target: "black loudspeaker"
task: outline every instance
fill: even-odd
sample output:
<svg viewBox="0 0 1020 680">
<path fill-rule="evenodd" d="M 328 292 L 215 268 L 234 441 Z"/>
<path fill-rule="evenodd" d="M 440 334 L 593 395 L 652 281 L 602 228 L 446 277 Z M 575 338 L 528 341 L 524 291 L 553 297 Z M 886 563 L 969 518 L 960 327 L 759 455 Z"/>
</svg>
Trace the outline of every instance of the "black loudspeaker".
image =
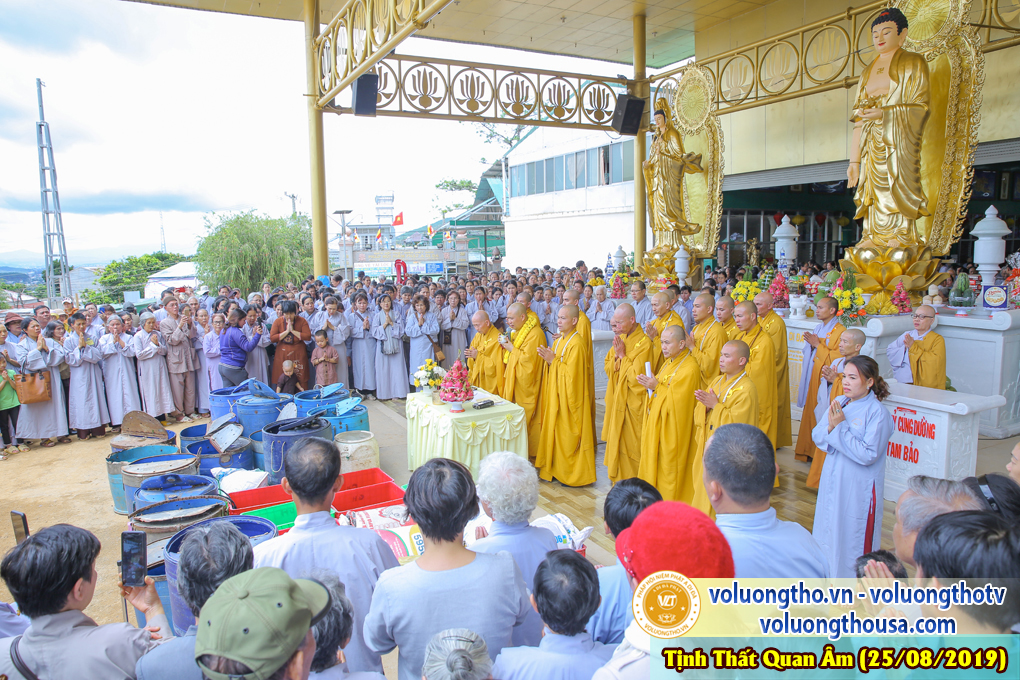
<svg viewBox="0 0 1020 680">
<path fill-rule="evenodd" d="M 611 123 L 611 128 L 624 135 L 635 135 L 639 131 L 645 108 L 645 100 L 631 95 L 620 95 L 617 100 Z"/>
<path fill-rule="evenodd" d="M 352 106 L 354 115 L 359 116 L 376 116 L 376 110 L 378 83 L 379 78 L 378 74 L 372 73 L 365 73 L 355 80 L 352 87 Z"/>
</svg>

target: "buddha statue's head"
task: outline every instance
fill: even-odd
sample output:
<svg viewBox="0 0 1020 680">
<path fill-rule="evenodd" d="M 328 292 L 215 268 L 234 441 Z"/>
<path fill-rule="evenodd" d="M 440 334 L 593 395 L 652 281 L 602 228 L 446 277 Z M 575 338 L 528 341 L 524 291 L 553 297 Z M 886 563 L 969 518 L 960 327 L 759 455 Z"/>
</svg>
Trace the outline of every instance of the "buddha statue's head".
<svg viewBox="0 0 1020 680">
<path fill-rule="evenodd" d="M 668 100 L 660 97 L 656 101 L 656 108 L 653 115 L 658 130 L 662 130 L 666 128 L 669 120 L 668 109 L 669 111 Z"/>
<path fill-rule="evenodd" d="M 888 8 L 880 12 L 872 22 L 872 39 L 874 47 L 880 55 L 889 54 L 902 47 L 907 38 L 908 22 L 902 11 L 895 8 Z"/>
</svg>

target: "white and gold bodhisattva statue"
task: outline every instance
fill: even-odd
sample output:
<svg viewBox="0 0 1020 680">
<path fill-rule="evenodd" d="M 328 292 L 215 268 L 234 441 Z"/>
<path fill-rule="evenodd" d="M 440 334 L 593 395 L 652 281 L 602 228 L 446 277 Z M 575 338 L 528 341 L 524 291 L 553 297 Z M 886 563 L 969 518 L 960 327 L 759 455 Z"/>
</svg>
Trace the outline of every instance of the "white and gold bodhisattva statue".
<svg viewBox="0 0 1020 680">
<path fill-rule="evenodd" d="M 643 165 L 652 228 L 656 246 L 645 254 L 645 265 L 640 269 L 647 279 L 675 275 L 673 257 L 682 243 L 682 237 L 697 234 L 703 227 L 687 220 L 683 183 L 684 174 L 703 172 L 701 154 L 685 153 L 682 136 L 672 123 L 668 101 L 662 97 L 656 101 L 654 116 L 656 128 L 650 147 L 649 158 Z"/>
<path fill-rule="evenodd" d="M 879 247 L 914 246 L 924 242 L 915 225 L 917 218 L 928 215 L 927 201 L 922 188 L 920 166 L 922 133 L 929 115 L 930 93 L 929 69 L 924 56 L 903 49 L 908 29 L 907 19 L 899 9 L 891 8 L 882 11 L 872 23 L 872 40 L 878 55 L 862 75 L 851 121 L 855 123 L 848 176 L 849 187 L 858 187 L 854 199 L 858 208 L 855 218 L 863 221 L 862 247 L 871 243 Z"/>
</svg>

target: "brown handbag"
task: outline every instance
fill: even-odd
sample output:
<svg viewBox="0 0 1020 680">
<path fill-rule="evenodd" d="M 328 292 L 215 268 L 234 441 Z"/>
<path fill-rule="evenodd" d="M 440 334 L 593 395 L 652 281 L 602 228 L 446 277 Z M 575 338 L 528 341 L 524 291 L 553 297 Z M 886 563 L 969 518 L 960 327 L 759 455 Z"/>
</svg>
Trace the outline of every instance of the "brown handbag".
<svg viewBox="0 0 1020 680">
<path fill-rule="evenodd" d="M 431 341 L 432 346 L 434 351 L 435 359 L 436 363 L 440 363 L 446 359 L 445 353 L 442 350 L 440 345 L 435 341 Z"/>
<path fill-rule="evenodd" d="M 15 376 L 14 384 L 20 404 L 30 404 L 48 401 L 52 399 L 51 382 L 51 376 L 49 371 L 41 371 L 39 372 L 25 373 Z"/>
</svg>

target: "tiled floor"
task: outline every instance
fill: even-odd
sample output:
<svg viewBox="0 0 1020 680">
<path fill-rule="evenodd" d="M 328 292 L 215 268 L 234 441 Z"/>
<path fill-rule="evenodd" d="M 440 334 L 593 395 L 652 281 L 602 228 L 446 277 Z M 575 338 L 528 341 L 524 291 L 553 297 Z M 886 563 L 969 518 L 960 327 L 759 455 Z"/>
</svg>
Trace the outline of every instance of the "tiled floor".
<svg viewBox="0 0 1020 680">
<path fill-rule="evenodd" d="M 598 478 L 594 485 L 578 488 L 567 487 L 555 482 L 541 482 L 541 494 L 536 515 L 563 513 L 578 527 L 594 526 L 594 531 L 588 541 L 587 556 L 597 564 L 615 564 L 614 540 L 603 531 L 603 507 L 605 496 L 611 487 L 603 462 L 604 444 L 600 444 L 596 455 Z M 773 492 L 772 503 L 781 519 L 796 521 L 811 530 L 817 493 L 805 486 L 810 464 L 794 461 L 793 447 L 779 449 L 777 457 L 780 467 L 780 486 Z M 410 474 L 406 469 L 406 421 L 403 417 L 404 402 L 370 402 L 369 407 L 373 428 L 380 440 L 382 467 L 401 484 L 405 484 Z M 1004 440 L 982 439 L 979 444 L 977 474 L 1004 472 L 1012 449 L 1020 440 L 1019 436 Z M 895 521 L 895 503 L 884 501 L 882 547 L 892 548 L 891 532 Z M 596 410 L 596 432 L 601 431 L 604 407 L 600 400 Z M 395 428 L 375 426 L 379 418 L 386 418 Z M 797 425 L 795 421 L 793 429 L 796 439 Z"/>
</svg>

